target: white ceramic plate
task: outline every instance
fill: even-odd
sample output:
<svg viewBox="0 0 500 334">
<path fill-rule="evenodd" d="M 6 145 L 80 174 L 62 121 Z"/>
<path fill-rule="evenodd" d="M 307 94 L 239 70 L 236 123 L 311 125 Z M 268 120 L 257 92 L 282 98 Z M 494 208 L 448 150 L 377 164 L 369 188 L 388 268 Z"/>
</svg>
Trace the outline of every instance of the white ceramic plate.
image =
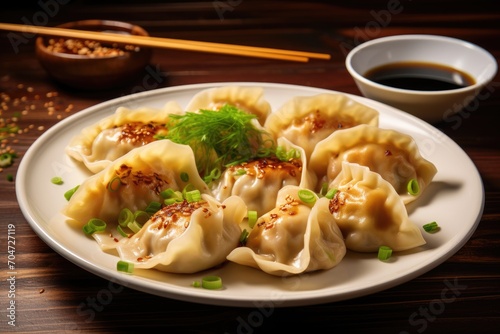
<svg viewBox="0 0 500 334">
<path fill-rule="evenodd" d="M 333 269 L 289 278 L 273 277 L 258 270 L 230 263 L 219 268 L 196 274 L 188 275 L 169 274 L 150 270 L 137 271 L 133 276 L 116 271 L 117 257 L 102 252 L 93 240 L 68 227 L 57 213 L 66 202 L 63 195 L 65 191 L 80 183 L 90 175 L 83 167 L 65 155 L 64 148 L 72 137 L 85 127 L 114 112 L 118 106 L 137 108 L 143 106 L 160 107 L 170 100 L 175 100 L 185 107 L 195 93 L 214 86 L 235 85 L 259 86 L 264 88 L 266 98 L 275 109 L 294 96 L 313 95 L 331 91 L 303 86 L 263 83 L 218 83 L 189 85 L 149 91 L 119 98 L 90 107 L 58 123 L 41 136 L 26 153 L 19 167 L 16 183 L 16 192 L 21 210 L 34 231 L 54 250 L 75 264 L 97 275 L 128 287 L 156 295 L 187 301 L 218 305 L 254 307 L 273 307 L 307 305 L 343 300 L 373 293 L 389 288 L 410 280 L 430 270 L 445 261 L 463 246 L 473 233 L 480 219 L 484 205 L 484 193 L 481 179 L 473 163 L 459 146 L 437 129 L 410 115 L 383 104 L 354 95 L 350 97 L 380 111 L 380 127 L 394 129 L 409 134 L 415 138 L 423 156 L 435 164 L 438 172 L 430 186 L 420 198 L 409 207 L 410 219 L 420 226 L 431 221 L 437 221 L 441 227 L 440 232 L 433 234 L 422 232 L 428 244 L 412 251 L 394 254 L 390 262 L 378 261 L 376 254 L 357 254 L 350 251 L 340 264 Z M 223 290 L 209 290 L 191 287 L 191 283 L 208 274 L 214 274 L 222 277 L 224 285 Z M 54 185 L 50 181 L 53 176 L 62 176 L 65 185 Z"/>
</svg>

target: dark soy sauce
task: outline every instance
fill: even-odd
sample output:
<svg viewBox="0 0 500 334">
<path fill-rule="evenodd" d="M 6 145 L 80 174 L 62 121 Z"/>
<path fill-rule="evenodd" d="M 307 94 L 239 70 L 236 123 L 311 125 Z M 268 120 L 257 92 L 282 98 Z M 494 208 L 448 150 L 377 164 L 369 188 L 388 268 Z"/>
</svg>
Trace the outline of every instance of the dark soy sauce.
<svg viewBox="0 0 500 334">
<path fill-rule="evenodd" d="M 470 75 L 454 68 L 446 66 L 431 63 L 411 62 L 399 62 L 376 67 L 368 71 L 364 76 L 370 80 L 386 86 L 403 89 L 425 91 L 436 91 L 457 89 L 472 85 L 476 82 Z"/>
</svg>

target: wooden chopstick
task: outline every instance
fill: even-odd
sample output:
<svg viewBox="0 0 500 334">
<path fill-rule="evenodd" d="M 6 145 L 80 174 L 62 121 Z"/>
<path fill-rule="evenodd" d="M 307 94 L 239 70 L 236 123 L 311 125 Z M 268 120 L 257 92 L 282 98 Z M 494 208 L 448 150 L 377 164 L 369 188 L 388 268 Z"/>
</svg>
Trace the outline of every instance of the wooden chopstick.
<svg viewBox="0 0 500 334">
<path fill-rule="evenodd" d="M 161 48 L 167 48 L 194 51 L 215 53 L 264 58 L 303 62 L 307 62 L 309 58 L 324 59 L 331 59 L 329 54 L 268 48 L 238 45 L 196 41 L 133 35 L 122 35 L 114 33 L 100 32 L 72 29 L 26 25 L 6 23 L 0 23 L 0 30 L 7 30 L 20 32 L 63 37 L 81 39 L 85 39 L 124 44 L 130 44 L 139 46 Z"/>
</svg>

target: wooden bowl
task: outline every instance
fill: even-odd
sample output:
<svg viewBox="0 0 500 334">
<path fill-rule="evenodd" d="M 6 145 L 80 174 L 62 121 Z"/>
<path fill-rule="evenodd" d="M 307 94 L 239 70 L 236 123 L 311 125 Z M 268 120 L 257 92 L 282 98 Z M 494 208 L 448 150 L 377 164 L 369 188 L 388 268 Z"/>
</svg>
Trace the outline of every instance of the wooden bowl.
<svg viewBox="0 0 500 334">
<path fill-rule="evenodd" d="M 99 42 L 101 46 L 105 46 L 113 50 L 99 48 L 86 52 L 80 48 L 76 50 L 62 49 L 63 42 L 74 42 L 78 40 L 66 38 L 45 36 L 37 38 L 35 47 L 38 60 L 52 78 L 70 87 L 87 90 L 109 89 L 125 85 L 138 77 L 144 70 L 149 63 L 153 52 L 150 48 L 119 45 L 108 45 L 104 42 Z M 116 33 L 148 36 L 147 32 L 139 26 L 124 22 L 105 20 L 82 20 L 63 24 L 58 26 L 62 28 L 96 31 L 116 31 Z M 81 43 L 87 43 L 92 41 L 78 41 Z"/>
</svg>

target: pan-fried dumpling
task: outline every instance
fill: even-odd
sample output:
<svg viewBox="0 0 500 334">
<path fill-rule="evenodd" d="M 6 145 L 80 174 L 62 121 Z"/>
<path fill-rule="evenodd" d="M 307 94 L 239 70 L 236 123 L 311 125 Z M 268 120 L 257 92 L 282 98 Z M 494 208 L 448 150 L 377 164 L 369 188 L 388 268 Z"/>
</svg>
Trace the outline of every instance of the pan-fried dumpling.
<svg viewBox="0 0 500 334">
<path fill-rule="evenodd" d="M 287 186 L 280 190 L 274 209 L 260 217 L 249 234 L 245 246 L 237 247 L 228 255 L 227 259 L 236 263 L 260 269 L 269 274 L 280 276 L 284 276 L 332 268 L 338 264 L 345 257 L 346 249 L 341 232 L 336 224 L 325 203 L 321 206 L 317 196 L 309 191 L 307 192 L 317 200 L 315 204 L 305 203 L 301 200 L 298 193 L 304 189 L 296 186 Z"/>
<path fill-rule="evenodd" d="M 187 104 L 186 111 L 195 112 L 201 109 L 217 110 L 226 104 L 232 105 L 249 113 L 256 115 L 260 124 L 263 125 L 268 116 L 272 110 L 270 103 L 265 100 L 263 88 L 259 87 L 241 86 L 223 86 L 203 90 L 193 96 L 192 100 Z"/>
<path fill-rule="evenodd" d="M 193 273 L 207 269 L 223 263 L 230 252 L 238 246 L 241 233 L 240 223 L 245 217 L 247 213 L 245 205 L 239 197 L 230 197 L 222 203 L 215 200 L 212 196 L 204 194 L 202 200 L 194 202 L 181 202 L 166 206 L 151 217 L 149 221 L 144 224 L 140 231 L 129 238 L 121 239 L 117 246 L 117 250 L 121 259 L 133 263 L 135 268 L 147 269 L 154 268 L 161 271 L 176 273 Z"/>
<path fill-rule="evenodd" d="M 286 159 L 273 155 L 269 157 L 259 158 L 238 164 L 233 165 L 225 169 L 220 178 L 211 184 L 211 189 L 215 197 L 220 201 L 234 195 L 242 198 L 250 210 L 255 211 L 260 215 L 265 213 L 274 208 L 278 192 L 283 186 L 290 185 L 300 186 L 304 188 L 313 188 L 316 182 L 314 174 L 308 170 L 307 163 L 303 149 L 293 144 L 285 138 L 279 138 L 277 144 L 279 149 L 285 154 L 292 152 L 298 155 Z"/>
<path fill-rule="evenodd" d="M 309 157 L 317 143 L 328 136 L 335 131 L 352 127 L 361 124 L 366 124 L 378 126 L 378 122 L 379 114 L 376 110 L 357 102 L 343 94 L 324 93 L 312 96 L 297 96 L 287 102 L 279 109 L 271 114 L 267 119 L 264 127 L 268 131 L 276 138 L 285 137 L 297 145 L 303 147 L 306 153 L 307 157 Z"/>
<path fill-rule="evenodd" d="M 411 249 L 422 245 L 426 243 L 419 228 L 409 219 L 405 204 L 389 182 L 385 180 L 377 173 L 372 171 L 367 167 L 343 161 L 341 171 L 338 175 L 329 185 L 329 189 L 338 189 L 331 201 L 324 196 L 320 201 L 327 201 L 329 210 L 343 234 L 347 249 L 362 252 L 377 252 L 380 246 L 388 246 L 395 251 L 401 251 Z"/>
<path fill-rule="evenodd" d="M 373 171 L 378 173 L 393 186 L 406 204 L 416 199 L 428 186 L 437 172 L 436 167 L 429 161 L 423 158 L 414 139 L 410 136 L 397 131 L 368 125 L 359 125 L 352 128 L 337 131 L 325 139 L 318 143 L 311 156 L 309 166 L 316 174 L 318 178 L 318 185 L 331 182 L 341 171 L 343 160 L 369 167 Z M 419 192 L 414 194 L 408 192 L 408 183 L 413 179 L 418 181 Z"/>
<path fill-rule="evenodd" d="M 85 128 L 78 134 L 72 138 L 66 149 L 66 153 L 75 160 L 83 162 L 91 172 L 96 173 L 100 171 L 116 159 L 122 156 L 134 148 L 144 145 L 153 141 L 156 134 L 164 134 L 167 130 L 165 126 L 170 114 L 179 114 L 183 113 L 181 108 L 176 102 L 172 101 L 166 104 L 163 108 L 159 109 L 147 108 L 133 109 L 129 109 L 125 107 L 120 107 L 111 115 Z"/>
<path fill-rule="evenodd" d="M 99 218 L 110 224 L 116 224 L 119 214 L 123 208 L 127 208 L 134 212 L 138 210 L 144 210 L 152 202 L 162 202 L 161 192 L 166 189 L 183 190 L 189 183 L 202 193 L 210 193 L 209 189 L 200 177 L 197 171 L 192 150 L 189 146 L 174 143 L 168 140 L 159 140 L 135 149 L 113 162 L 100 172 L 89 177 L 81 184 L 61 212 L 69 218 L 69 222 L 79 227 L 83 226 L 92 218 Z"/>
</svg>

